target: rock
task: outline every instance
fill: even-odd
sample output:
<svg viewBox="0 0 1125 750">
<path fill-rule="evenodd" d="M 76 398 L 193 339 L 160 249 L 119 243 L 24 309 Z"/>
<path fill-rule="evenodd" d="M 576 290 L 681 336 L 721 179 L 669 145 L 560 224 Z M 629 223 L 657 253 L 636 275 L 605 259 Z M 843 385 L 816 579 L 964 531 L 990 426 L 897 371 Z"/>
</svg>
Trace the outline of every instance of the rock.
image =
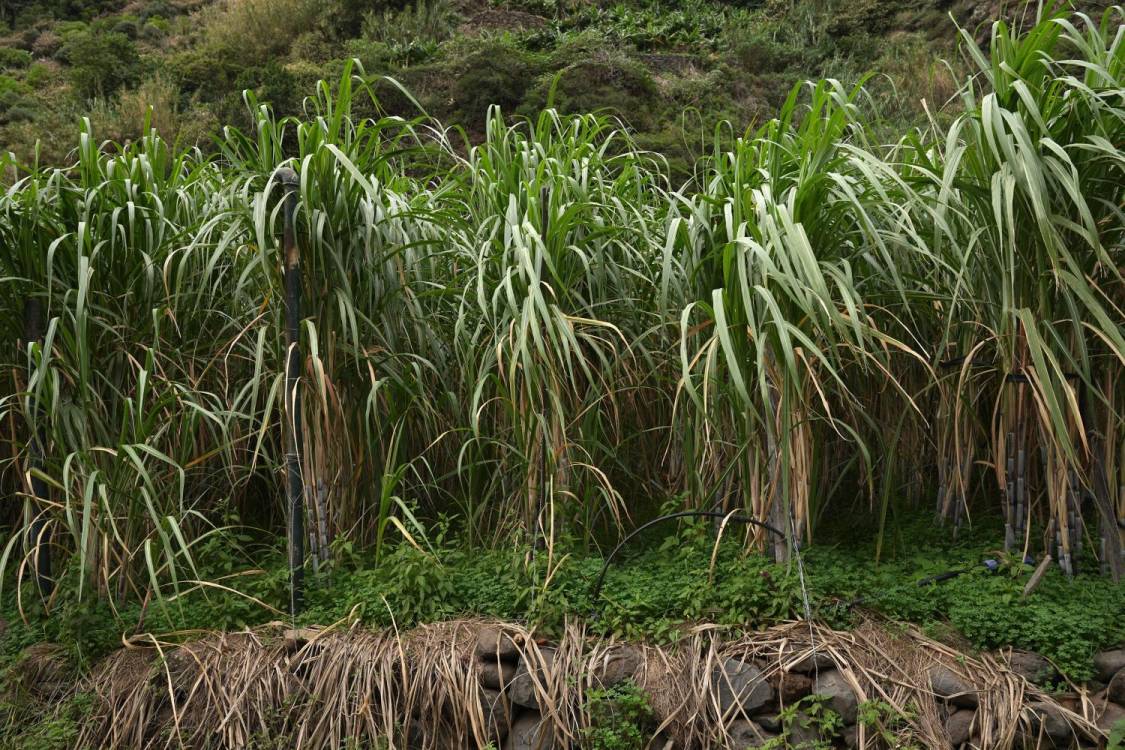
<svg viewBox="0 0 1125 750">
<path fill-rule="evenodd" d="M 1056 670 L 1046 658 L 1036 653 L 1023 651 L 1013 651 L 1010 656 L 1009 667 L 1011 671 L 1023 677 L 1031 683 L 1040 685 L 1049 682 L 1056 674 Z"/>
<path fill-rule="evenodd" d="M 1125 669 L 1125 648 L 1100 652 L 1094 656 L 1094 665 L 1100 681 L 1108 683 L 1118 673 Z"/>
<path fill-rule="evenodd" d="M 789 728 L 786 747 L 799 748 L 808 748 L 819 747 L 822 740 L 818 725 L 809 715 L 803 712 L 797 712 Z"/>
<path fill-rule="evenodd" d="M 502 745 L 502 750 L 554 750 L 562 746 L 555 741 L 553 729 L 542 718 L 537 712 L 530 712 L 522 715 L 513 722 L 510 730 Z"/>
<path fill-rule="evenodd" d="M 508 662 L 489 662 L 480 663 L 479 679 L 483 687 L 495 690 L 503 690 L 515 677 L 517 670 L 517 666 Z"/>
<path fill-rule="evenodd" d="M 829 697 L 828 706 L 839 714 L 843 720 L 845 725 L 851 725 L 855 723 L 857 713 L 858 699 L 851 685 L 838 670 L 828 670 L 817 675 L 813 687 L 814 694 Z"/>
<path fill-rule="evenodd" d="M 779 672 L 769 677 L 769 682 L 778 694 L 783 705 L 794 703 L 812 692 L 813 680 L 806 674 L 792 672 L 788 673 Z"/>
<path fill-rule="evenodd" d="M 1120 705 L 1125 705 L 1125 670 L 1120 670 L 1110 681 L 1106 688 L 1105 693 L 1109 700 Z"/>
<path fill-rule="evenodd" d="M 504 633 L 499 628 L 492 626 L 485 626 L 479 631 L 475 651 L 477 658 L 485 662 L 498 660 L 513 663 L 519 659 L 520 653 L 519 649 L 511 637 Z"/>
<path fill-rule="evenodd" d="M 526 658 L 521 659 L 517 671 L 507 687 L 507 693 L 512 702 L 520 706 L 537 710 L 539 706 L 537 692 L 535 686 L 537 682 L 542 685 L 547 681 L 547 672 L 552 668 L 556 649 L 544 646 L 541 650 L 544 665 L 534 665 L 534 675 L 528 665 L 530 661 Z"/>
<path fill-rule="evenodd" d="M 1125 708 L 1108 701 L 1094 701 L 1096 719 L 1095 723 L 1100 730 L 1108 735 L 1114 728 L 1117 723 L 1125 720 Z"/>
<path fill-rule="evenodd" d="M 827 653 L 817 651 L 809 654 L 796 663 L 789 667 L 789 671 L 804 674 L 809 674 L 822 670 L 835 669 L 836 665 L 832 658 Z"/>
<path fill-rule="evenodd" d="M 1076 713 L 1082 714 L 1082 698 L 1079 694 L 1072 692 L 1067 693 L 1053 693 L 1051 696 L 1053 700 L 1063 708 Z"/>
<path fill-rule="evenodd" d="M 950 669 L 940 665 L 935 665 L 929 669 L 930 687 L 938 697 L 946 699 L 955 706 L 963 708 L 975 708 L 978 704 L 978 697 L 974 687 Z"/>
<path fill-rule="evenodd" d="M 1028 720 L 1030 740 L 1034 743 L 1043 738 L 1047 739 L 1049 745 L 1059 748 L 1065 748 L 1069 747 L 1074 737 L 1071 727 L 1059 708 L 1052 704 L 1040 701 L 1033 701 L 1023 710 Z"/>
<path fill-rule="evenodd" d="M 747 748 L 758 748 L 764 745 L 776 736 L 774 732 L 769 732 L 752 721 L 743 719 L 738 719 L 728 725 L 727 730 L 730 743 L 730 747 L 740 750 Z"/>
<path fill-rule="evenodd" d="M 640 671 L 643 663 L 643 656 L 640 650 L 632 646 L 626 645 L 621 645 L 608 650 L 601 660 L 592 669 L 596 681 L 603 687 L 612 687 L 630 679 L 634 679 Z"/>
<path fill-rule="evenodd" d="M 955 748 L 968 741 L 972 734 L 973 724 L 976 718 L 976 712 L 972 710 L 959 710 L 952 713 L 945 721 L 945 729 L 949 737 L 954 748 Z"/>
<path fill-rule="evenodd" d="M 773 690 L 760 670 L 755 665 L 732 658 L 727 658 L 713 669 L 712 680 L 717 686 L 717 695 L 720 711 L 724 716 L 733 713 L 736 717 L 740 713 L 748 717 L 771 701 L 773 697 Z"/>
<path fill-rule="evenodd" d="M 512 726 L 513 710 L 509 701 L 501 691 L 481 688 L 479 692 L 480 701 L 485 730 L 485 739 L 496 744 L 501 743 L 507 736 Z"/>
<path fill-rule="evenodd" d="M 753 720 L 764 730 L 776 734 L 780 733 L 782 729 L 782 723 L 779 715 L 773 714 L 763 714 L 755 716 Z"/>
</svg>

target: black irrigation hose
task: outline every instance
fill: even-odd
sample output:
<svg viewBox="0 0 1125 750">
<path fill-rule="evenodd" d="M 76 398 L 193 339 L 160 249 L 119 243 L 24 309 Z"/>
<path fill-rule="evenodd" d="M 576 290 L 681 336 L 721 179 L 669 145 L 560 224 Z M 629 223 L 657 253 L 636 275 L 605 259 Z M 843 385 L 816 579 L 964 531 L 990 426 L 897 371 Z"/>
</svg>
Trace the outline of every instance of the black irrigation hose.
<svg viewBox="0 0 1125 750">
<path fill-rule="evenodd" d="M 609 554 L 606 558 L 597 580 L 590 593 L 590 598 L 592 605 L 591 620 L 598 614 L 598 603 L 600 595 L 609 566 L 617 554 L 632 538 L 651 527 L 664 521 L 687 517 L 698 517 L 717 518 L 754 525 L 764 529 L 780 537 L 785 538 L 785 534 L 771 525 L 748 516 L 729 514 L 717 511 L 697 510 L 693 511 L 682 511 L 661 516 L 647 522 L 626 535 Z"/>
</svg>

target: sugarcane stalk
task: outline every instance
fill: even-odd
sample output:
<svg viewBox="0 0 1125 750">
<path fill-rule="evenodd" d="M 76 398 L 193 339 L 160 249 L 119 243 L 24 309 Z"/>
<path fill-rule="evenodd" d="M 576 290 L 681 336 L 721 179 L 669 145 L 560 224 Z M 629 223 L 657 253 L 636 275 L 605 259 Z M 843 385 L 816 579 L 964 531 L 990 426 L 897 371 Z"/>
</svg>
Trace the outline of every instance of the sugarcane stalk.
<svg viewBox="0 0 1125 750">
<path fill-rule="evenodd" d="M 1010 552 L 1012 547 L 1016 545 L 1016 533 L 1014 519 L 1016 500 L 1016 432 L 1008 430 L 1008 439 L 1005 445 L 1005 477 L 1006 481 L 1005 494 L 1005 503 L 1003 503 L 1003 551 Z"/>
<path fill-rule="evenodd" d="M 51 533 L 49 525 L 43 516 L 48 500 L 48 487 L 43 475 L 46 442 L 43 434 L 42 411 L 36 398 L 30 391 L 31 380 L 34 374 L 35 364 L 32 354 L 34 346 L 42 347 L 43 341 L 43 319 L 41 303 L 37 298 L 25 297 L 23 315 L 25 345 L 28 357 L 29 411 L 32 418 L 33 429 L 28 448 L 29 459 L 28 463 L 31 493 L 37 502 L 31 522 L 27 542 L 39 591 L 45 598 L 53 592 L 54 582 L 51 576 Z"/>
<path fill-rule="evenodd" d="M 283 247 L 286 336 L 285 412 L 289 428 L 286 432 L 286 463 L 289 528 L 288 558 L 290 574 L 290 612 L 294 616 L 301 611 L 303 600 L 304 546 L 304 490 L 301 469 L 302 421 L 299 394 L 301 355 L 299 340 L 300 308 L 300 261 L 295 230 L 295 214 L 297 206 L 298 177 L 292 169 L 279 169 L 278 176 L 283 187 Z"/>
</svg>

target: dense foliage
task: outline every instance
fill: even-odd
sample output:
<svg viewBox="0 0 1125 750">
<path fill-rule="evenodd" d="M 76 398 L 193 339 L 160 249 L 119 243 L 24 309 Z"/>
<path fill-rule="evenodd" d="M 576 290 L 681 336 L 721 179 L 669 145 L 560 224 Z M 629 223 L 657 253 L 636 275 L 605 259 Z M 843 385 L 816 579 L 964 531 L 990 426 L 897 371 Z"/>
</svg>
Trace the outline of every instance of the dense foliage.
<svg viewBox="0 0 1125 750">
<path fill-rule="evenodd" d="M 299 174 L 297 228 L 303 275 L 301 465 L 310 535 L 310 617 L 343 616 L 342 603 L 380 622 L 384 597 L 403 621 L 476 610 L 545 619 L 591 607 L 564 572 L 577 565 L 583 585 L 599 556 L 565 557 L 572 549 L 603 550 L 660 509 L 720 508 L 770 522 L 778 534 L 755 527 L 730 550 L 767 549 L 781 562 L 802 544 L 812 562 L 830 521 L 863 514 L 875 561 L 890 553 L 902 513 L 935 508 L 951 533 L 978 516 L 1004 511 L 1003 545 L 1015 561 L 1050 550 L 1073 572 L 1119 569 L 1125 442 L 1123 229 L 1125 44 L 1119 7 L 1096 19 L 1052 13 L 1021 34 L 995 23 L 987 57 L 967 34 L 963 53 L 977 71 L 960 89 L 960 108 L 886 145 L 868 121 L 868 90 L 827 80 L 794 88 L 775 118 L 746 133 L 720 126 L 713 153 L 682 186 L 612 118 L 545 111 L 528 121 L 492 112 L 479 146 L 432 121 L 380 115 L 373 82 L 349 65 L 335 83 L 320 83 L 306 118 L 280 117 L 249 93 L 252 128 L 226 127 L 214 153 L 176 148 L 151 127 L 134 143 L 101 142 L 87 120 L 71 165 L 55 168 L 7 159 L 11 183 L 0 198 L 0 297 L 3 350 L 3 491 L 13 497 L 0 567 L 8 596 L 35 571 L 37 547 L 50 546 L 58 585 L 50 596 L 23 585 L 16 606 L 26 612 L 67 609 L 68 636 L 81 643 L 84 613 L 137 627 L 176 626 L 186 597 L 212 593 L 230 606 L 207 627 L 257 619 L 284 602 L 285 573 L 274 559 L 227 551 L 246 527 L 273 539 L 283 527 L 284 350 L 278 169 L 289 165 Z M 602 615 L 613 629 L 659 635 L 659 623 L 700 616 L 745 625 L 793 614 L 798 590 L 790 568 L 697 586 L 708 553 L 691 546 L 653 551 L 645 572 L 625 581 Z M 1028 643 L 1076 666 L 1114 620 L 1071 619 L 1081 596 L 1110 617 L 1121 613 L 1119 589 L 1081 583 L 1039 621 L 1012 603 L 1013 581 L 972 575 L 923 595 L 913 590 L 890 609 L 923 621 L 939 611 L 978 644 Z M 879 574 L 830 576 L 820 579 L 843 596 L 873 596 Z M 317 582 L 358 554 L 370 563 L 349 577 L 346 603 Z M 41 342 L 22 326 L 36 306 L 44 313 Z M 537 551 L 523 563 L 496 552 L 513 543 Z M 972 595 L 1005 603 L 986 617 Z M 266 562 L 271 574 L 255 577 L 245 567 Z"/>
<path fill-rule="evenodd" d="M 830 76 L 851 82 L 869 68 L 887 76 L 876 81 L 885 113 L 896 120 L 917 119 L 923 112 L 919 99 L 938 107 L 953 94 L 953 75 L 936 57 L 950 52 L 955 29 L 949 14 L 972 29 L 991 18 L 975 0 L 868 0 L 862 4 L 837 0 L 770 0 L 766 2 L 625 0 L 167 0 L 125 4 L 122 0 L 10 0 L 0 4 L 0 143 L 29 162 L 37 149 L 43 163 L 62 164 L 73 147 L 73 122 L 89 114 L 99 135 L 121 141 L 141 138 L 144 107 L 154 107 L 153 124 L 164 138 L 208 149 L 219 125 L 251 126 L 240 93 L 248 88 L 283 116 L 304 114 L 303 101 L 320 78 L 337 79 L 347 59 L 358 58 L 369 75 L 390 75 L 403 82 L 426 111 L 450 125 L 462 125 L 476 141 L 482 137 L 488 105 L 502 104 L 506 112 L 534 114 L 550 103 L 566 113 L 606 108 L 626 120 L 642 146 L 664 152 L 679 175 L 689 171 L 695 157 L 707 149 L 712 124 L 726 118 L 742 126 L 771 117 L 796 79 Z M 387 85 L 380 93 L 385 112 L 412 117 L 418 105 Z"/>
<path fill-rule="evenodd" d="M 309 604 L 298 625 L 357 621 L 377 629 L 475 615 L 530 622 L 547 635 L 558 635 L 568 620 L 585 618 L 594 631 L 637 639 L 673 641 L 698 620 L 716 622 L 738 633 L 804 615 L 805 594 L 814 617 L 843 628 L 872 615 L 916 623 L 931 635 L 960 647 L 995 648 L 1012 646 L 1042 653 L 1072 680 L 1090 677 L 1092 653 L 1125 640 L 1125 587 L 1112 587 L 1094 573 L 1070 579 L 1053 569 L 1033 596 L 1020 596 L 1032 569 L 991 546 L 997 530 L 994 518 L 955 542 L 945 537 L 922 516 L 903 524 L 903 536 L 880 565 L 872 564 L 872 545 L 845 541 L 822 544 L 803 555 L 803 571 L 747 554 L 733 537 L 716 546 L 709 524 L 690 523 L 649 533 L 609 565 L 601 596 L 592 595 L 605 559 L 576 547 L 551 558 L 524 547 L 486 552 L 467 547 L 462 540 L 439 540 L 431 553 L 400 543 L 376 566 L 371 554 L 342 550 L 338 561 L 310 581 Z M 190 634 L 212 629 L 236 630 L 282 618 L 262 603 L 284 601 L 287 582 L 284 554 L 275 548 L 257 549 L 249 539 L 217 537 L 205 551 L 203 575 L 229 585 L 237 581 L 238 593 L 212 588 L 191 590 L 164 605 L 132 603 L 114 612 L 107 601 L 65 602 L 65 617 L 39 618 L 38 605 L 28 602 L 29 624 L 22 624 L 13 596 L 7 594 L 2 614 L 10 622 L 0 655 L 0 665 L 10 664 L 27 646 L 44 641 L 65 643 L 79 662 L 87 664 L 120 645 L 122 636 L 150 632 Z M 949 571 L 964 571 L 950 580 L 919 584 Z M 1002 563 L 994 573 L 983 562 L 994 557 Z"/>
</svg>

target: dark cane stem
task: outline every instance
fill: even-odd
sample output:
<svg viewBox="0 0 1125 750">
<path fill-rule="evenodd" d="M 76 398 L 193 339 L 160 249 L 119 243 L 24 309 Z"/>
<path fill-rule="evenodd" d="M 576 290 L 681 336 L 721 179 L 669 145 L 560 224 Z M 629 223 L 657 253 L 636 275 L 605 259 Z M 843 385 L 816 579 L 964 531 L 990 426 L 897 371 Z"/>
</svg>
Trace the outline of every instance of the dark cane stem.
<svg viewBox="0 0 1125 750">
<path fill-rule="evenodd" d="M 301 356 L 299 343 L 300 305 L 300 265 L 295 233 L 295 215 L 298 197 L 298 177 L 291 169 L 281 169 L 278 173 L 284 192 L 284 223 L 283 234 L 286 341 L 285 414 L 289 429 L 284 431 L 286 438 L 286 468 L 289 527 L 288 550 L 290 577 L 290 612 L 294 616 L 301 611 L 304 564 L 304 492 L 301 470 L 300 452 L 303 438 L 299 391 Z"/>
</svg>

